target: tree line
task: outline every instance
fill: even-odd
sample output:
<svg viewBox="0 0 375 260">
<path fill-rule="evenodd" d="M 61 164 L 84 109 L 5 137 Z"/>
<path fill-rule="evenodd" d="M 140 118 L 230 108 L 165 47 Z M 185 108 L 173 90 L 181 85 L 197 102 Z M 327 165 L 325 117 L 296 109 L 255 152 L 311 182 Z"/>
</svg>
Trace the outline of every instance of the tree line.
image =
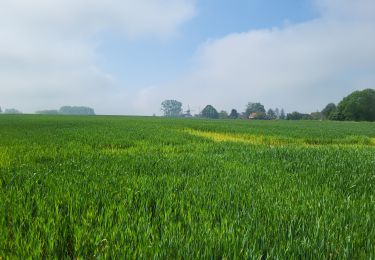
<svg viewBox="0 0 375 260">
<path fill-rule="evenodd" d="M 64 106 L 57 110 L 44 110 L 35 112 L 38 114 L 51 115 L 95 115 L 95 110 L 89 107 L 79 106 Z"/>
<path fill-rule="evenodd" d="M 4 112 L 0 106 L 0 115 L 1 113 L 6 114 L 22 114 L 22 112 L 16 109 L 12 108 L 8 108 L 4 109 Z"/>
<path fill-rule="evenodd" d="M 57 110 L 43 110 L 35 112 L 36 114 L 47 115 L 95 115 L 95 110 L 89 107 L 79 106 L 64 106 Z M 0 113 L 7 114 L 22 114 L 22 112 L 18 110 L 13 108 L 11 109 L 5 109 L 4 112 L 2 110 L 0 106 Z"/>
<path fill-rule="evenodd" d="M 322 111 L 322 115 L 324 119 L 342 121 L 375 121 L 375 89 L 366 89 L 362 91 L 356 91 L 344 98 L 337 105 L 333 103 L 328 104 Z"/>
<path fill-rule="evenodd" d="M 214 106 L 210 105 L 205 106 L 204 109 L 194 116 L 194 117 L 198 117 L 214 119 L 240 119 L 269 120 L 324 120 L 347 121 L 375 121 L 375 89 L 366 89 L 361 91 L 356 91 L 344 98 L 337 105 L 333 103 L 329 103 L 322 111 L 318 111 L 308 114 L 295 111 L 291 113 L 285 113 L 284 109 L 275 108 L 266 110 L 264 106 L 260 103 L 249 102 L 246 106 L 246 111 L 239 113 L 236 109 L 232 109 L 230 113 L 224 110 L 218 111 Z M 164 100 L 161 105 L 161 109 L 165 117 L 193 117 L 192 115 L 190 109 L 184 112 L 182 108 L 182 102 L 175 100 Z"/>
<path fill-rule="evenodd" d="M 174 100 L 164 100 L 161 105 L 161 109 L 165 117 L 183 117 L 187 118 L 192 117 L 198 117 L 216 119 L 243 119 L 247 118 L 254 119 L 286 119 L 284 109 L 274 108 L 276 109 L 269 109 L 266 111 L 265 107 L 260 103 L 254 103 L 250 102 L 248 103 L 244 112 L 239 112 L 235 109 L 232 109 L 230 113 L 224 110 L 218 111 L 214 106 L 210 105 L 205 106 L 204 109 L 197 114 L 193 116 L 191 113 L 190 109 L 184 112 L 182 107 L 183 105 L 180 101 Z"/>
</svg>

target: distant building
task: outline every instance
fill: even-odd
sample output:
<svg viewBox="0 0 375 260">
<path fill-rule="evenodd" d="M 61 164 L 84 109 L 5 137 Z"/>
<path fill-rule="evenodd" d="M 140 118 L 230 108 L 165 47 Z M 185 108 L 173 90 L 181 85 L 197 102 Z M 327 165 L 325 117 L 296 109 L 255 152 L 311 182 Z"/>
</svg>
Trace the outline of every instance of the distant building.
<svg viewBox="0 0 375 260">
<path fill-rule="evenodd" d="M 181 117 L 186 118 L 192 118 L 193 117 L 190 113 L 186 113 L 181 115 L 183 116 Z"/>
<path fill-rule="evenodd" d="M 183 114 L 182 115 L 183 118 L 192 118 L 193 117 L 191 113 L 190 106 L 189 106 L 187 111 Z"/>
<path fill-rule="evenodd" d="M 253 112 L 255 113 L 251 113 L 248 118 L 248 119 L 253 120 L 251 119 L 256 119 L 257 117 L 257 113 Z"/>
<path fill-rule="evenodd" d="M 238 115 L 238 119 L 246 119 L 246 117 L 245 113 L 239 113 Z"/>
</svg>

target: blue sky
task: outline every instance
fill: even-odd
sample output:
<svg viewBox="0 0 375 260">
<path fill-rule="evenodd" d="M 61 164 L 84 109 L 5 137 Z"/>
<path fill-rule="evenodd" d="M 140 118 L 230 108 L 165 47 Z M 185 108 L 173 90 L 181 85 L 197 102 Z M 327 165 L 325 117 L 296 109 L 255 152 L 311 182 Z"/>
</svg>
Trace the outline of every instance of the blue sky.
<svg viewBox="0 0 375 260">
<path fill-rule="evenodd" d="M 252 1 L 246 0 L 227 1 L 199 0 L 196 6 L 196 15 L 182 26 L 177 34 L 168 39 L 155 39 L 151 38 L 131 39 L 115 34 L 102 35 L 99 40 L 100 44 L 98 51 L 101 57 L 100 61 L 103 68 L 116 74 L 116 76 L 134 88 L 138 88 L 147 85 L 152 85 L 158 82 L 166 82 L 179 77 L 192 66 L 193 57 L 200 45 L 211 39 L 217 39 L 236 32 L 244 32 L 256 29 L 279 27 L 287 23 L 301 22 L 314 19 L 317 15 L 309 0 L 285 0 L 281 1 L 271 0 L 256 0 Z"/>
<path fill-rule="evenodd" d="M 241 0 L 234 1 L 188 0 L 5 0 L 0 3 L 0 107 L 5 108 L 15 107 L 29 113 L 39 110 L 57 108 L 64 105 L 83 105 L 92 107 L 100 114 L 126 114 L 145 115 L 160 114 L 160 103 L 166 99 L 177 99 L 197 111 L 209 103 L 219 110 L 244 109 L 247 102 L 261 102 L 268 108 L 282 107 L 288 112 L 297 111 L 310 112 L 322 109 L 329 102 L 337 102 L 352 91 L 375 86 L 375 2 L 371 0 Z"/>
</svg>

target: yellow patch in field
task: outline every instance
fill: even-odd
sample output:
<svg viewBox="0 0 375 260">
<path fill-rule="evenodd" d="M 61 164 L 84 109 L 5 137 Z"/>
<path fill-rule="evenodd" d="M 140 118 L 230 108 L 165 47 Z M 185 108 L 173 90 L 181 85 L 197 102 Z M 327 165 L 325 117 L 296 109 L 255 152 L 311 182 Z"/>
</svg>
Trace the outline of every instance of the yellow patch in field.
<svg viewBox="0 0 375 260">
<path fill-rule="evenodd" d="M 209 132 L 202 131 L 190 129 L 187 129 L 184 131 L 192 135 L 210 139 L 216 142 L 234 142 L 251 144 L 256 145 L 263 145 L 261 144 L 273 146 L 276 145 L 281 145 L 290 143 L 290 141 L 285 140 L 281 138 L 271 136 L 255 135 L 251 135 L 231 134 L 227 133 Z"/>
<path fill-rule="evenodd" d="M 255 145 L 281 146 L 287 146 L 285 145 L 293 146 L 316 147 L 323 146 L 348 147 L 369 146 L 375 146 L 375 138 L 372 138 L 370 143 L 365 144 L 361 143 L 361 138 L 356 142 L 349 142 L 348 143 L 348 138 L 334 140 L 331 144 L 318 139 L 315 140 L 313 139 L 308 140 L 299 138 L 292 138 L 272 136 L 257 135 L 243 134 L 236 134 L 213 132 L 203 131 L 191 129 L 185 129 L 184 132 L 188 133 L 195 136 L 206 138 L 212 140 L 216 142 L 230 142 L 243 143 Z M 349 139 L 354 139 L 351 136 Z"/>
</svg>

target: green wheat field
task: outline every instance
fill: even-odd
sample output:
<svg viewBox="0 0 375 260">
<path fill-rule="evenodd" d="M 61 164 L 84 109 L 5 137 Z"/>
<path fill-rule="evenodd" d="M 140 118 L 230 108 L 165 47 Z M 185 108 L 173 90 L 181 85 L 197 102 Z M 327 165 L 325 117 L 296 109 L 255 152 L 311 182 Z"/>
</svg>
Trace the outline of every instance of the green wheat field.
<svg viewBox="0 0 375 260">
<path fill-rule="evenodd" d="M 238 258 L 261 259 L 271 258 L 352 259 L 375 259 L 375 123 L 300 121 L 272 121 L 169 119 L 153 117 L 112 117 L 108 116 L 78 117 L 52 116 L 5 116 L 0 116 L 0 259 L 27 258 L 111 258 L 201 259 Z"/>
</svg>

